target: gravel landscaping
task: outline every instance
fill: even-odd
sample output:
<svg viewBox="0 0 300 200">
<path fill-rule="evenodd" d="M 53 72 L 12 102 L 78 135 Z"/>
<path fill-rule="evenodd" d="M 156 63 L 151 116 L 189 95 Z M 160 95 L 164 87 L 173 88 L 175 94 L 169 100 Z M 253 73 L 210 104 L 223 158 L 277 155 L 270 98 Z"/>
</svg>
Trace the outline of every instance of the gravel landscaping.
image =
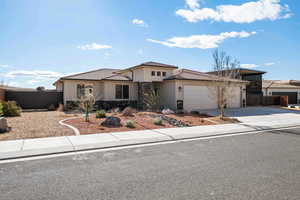
<svg viewBox="0 0 300 200">
<path fill-rule="evenodd" d="M 50 137 L 59 136 L 74 135 L 73 131 L 66 127 L 59 124 L 58 122 L 63 119 L 75 116 L 72 114 L 66 114 L 62 112 L 54 111 L 50 111 L 48 112 L 23 112 L 20 117 L 7 117 L 8 126 L 12 129 L 9 132 L 0 134 L 0 140 L 9 140 L 29 138 L 35 138 Z"/>
<path fill-rule="evenodd" d="M 118 127 L 107 127 L 100 125 L 106 118 L 98 119 L 95 116 L 95 114 L 91 114 L 89 122 L 85 122 L 83 118 L 78 118 L 66 120 L 65 123 L 73 126 L 77 128 L 80 132 L 80 134 L 85 134 L 104 133 L 115 132 L 132 131 L 136 130 L 157 129 L 167 128 L 184 127 L 193 126 L 208 125 L 219 124 L 222 122 L 214 122 L 207 120 L 208 116 L 197 115 L 189 114 L 178 114 L 166 115 L 164 116 L 158 113 L 148 112 L 139 112 L 131 116 L 122 116 L 122 113 L 114 114 L 108 113 L 107 117 L 112 115 L 121 119 L 122 126 Z M 161 116 L 163 120 L 163 125 L 154 125 L 154 118 Z M 124 126 L 127 120 L 130 120 L 134 122 L 134 128 L 129 128 Z"/>
</svg>

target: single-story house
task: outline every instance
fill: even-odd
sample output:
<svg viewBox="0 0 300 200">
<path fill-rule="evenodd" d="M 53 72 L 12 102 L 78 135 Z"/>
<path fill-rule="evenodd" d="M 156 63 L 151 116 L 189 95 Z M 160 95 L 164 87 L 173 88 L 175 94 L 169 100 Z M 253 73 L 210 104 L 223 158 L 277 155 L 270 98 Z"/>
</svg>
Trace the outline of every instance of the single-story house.
<svg viewBox="0 0 300 200">
<path fill-rule="evenodd" d="M 112 107 L 121 103 L 125 103 L 129 105 L 135 105 L 139 108 L 144 109 L 144 103 L 145 95 L 150 89 L 159 95 L 161 106 L 176 110 L 182 110 L 189 111 L 201 109 L 210 109 L 217 108 L 217 97 L 214 91 L 217 85 L 220 84 L 220 79 L 214 75 L 186 69 L 180 69 L 176 66 L 154 62 L 145 62 L 145 63 L 124 69 L 100 69 L 83 73 L 62 77 L 54 83 L 58 91 L 63 91 L 64 104 L 66 105 L 79 100 L 81 96 L 91 92 L 96 100 L 96 104 L 100 107 L 104 107 L 108 105 Z M 245 105 L 246 97 L 246 89 L 247 81 L 236 79 L 230 79 L 232 94 L 226 107 L 241 107 Z"/>
<path fill-rule="evenodd" d="M 290 80 L 263 80 L 263 85 L 262 89 L 264 97 L 265 96 L 288 96 L 288 103 L 291 104 L 300 104 L 300 81 Z"/>
</svg>

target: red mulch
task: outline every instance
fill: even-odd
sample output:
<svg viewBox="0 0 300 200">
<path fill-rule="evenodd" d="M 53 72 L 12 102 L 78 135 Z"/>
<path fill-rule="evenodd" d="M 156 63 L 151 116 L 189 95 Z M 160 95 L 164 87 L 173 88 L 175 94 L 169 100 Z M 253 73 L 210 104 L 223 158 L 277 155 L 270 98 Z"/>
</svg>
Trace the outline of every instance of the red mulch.
<svg viewBox="0 0 300 200">
<path fill-rule="evenodd" d="M 153 123 L 154 118 L 150 115 L 157 114 L 158 113 L 144 112 L 134 113 L 134 116 L 128 117 L 122 116 L 122 114 L 116 114 L 113 116 L 119 117 L 121 120 L 122 127 L 110 128 L 99 125 L 106 119 L 97 119 L 93 113 L 90 117 L 90 122 L 85 122 L 83 118 L 79 118 L 71 119 L 64 122 L 75 127 L 79 130 L 81 134 L 105 133 L 114 132 L 120 132 L 137 130 L 156 129 L 169 128 L 173 128 L 176 126 L 171 125 L 167 122 L 163 120 L 163 125 L 160 126 Z M 187 124 L 191 126 L 209 125 L 216 124 L 205 120 L 206 116 L 202 116 L 190 114 L 174 114 L 166 116 L 174 118 L 180 120 Z M 128 128 L 124 126 L 126 120 L 130 120 L 134 121 L 135 128 Z M 113 114 L 107 114 L 108 117 Z"/>
<path fill-rule="evenodd" d="M 85 122 L 83 118 L 79 118 L 71 119 L 64 122 L 75 127 L 79 130 L 81 134 L 105 133 L 114 132 L 120 132 L 137 130 L 154 129 L 168 128 L 172 128 L 175 127 L 169 124 L 170 123 L 165 122 L 160 126 L 153 123 L 154 118 L 150 117 L 148 114 L 138 113 L 131 117 L 126 117 L 121 115 L 123 114 L 119 114 L 113 115 L 120 118 L 122 126 L 120 127 L 112 128 L 106 127 L 99 125 L 106 119 L 99 119 L 95 118 L 95 114 L 90 116 L 90 120 L 89 122 Z M 124 126 L 125 122 L 125 121 L 130 120 L 134 121 L 135 128 L 128 128 Z"/>
</svg>

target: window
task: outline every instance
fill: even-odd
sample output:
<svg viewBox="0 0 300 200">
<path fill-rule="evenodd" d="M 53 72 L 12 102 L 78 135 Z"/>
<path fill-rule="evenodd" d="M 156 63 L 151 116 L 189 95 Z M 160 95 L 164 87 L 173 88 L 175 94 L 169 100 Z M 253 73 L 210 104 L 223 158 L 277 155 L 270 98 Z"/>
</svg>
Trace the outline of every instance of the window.
<svg viewBox="0 0 300 200">
<path fill-rule="evenodd" d="M 80 98 L 84 96 L 85 96 L 85 88 L 84 84 L 77 84 L 77 97 Z"/>
<path fill-rule="evenodd" d="M 153 76 L 155 76 L 155 71 L 152 71 L 151 74 Z"/>
<path fill-rule="evenodd" d="M 115 90 L 116 99 L 129 99 L 129 86 L 127 85 L 116 85 Z"/>
<path fill-rule="evenodd" d="M 166 72 L 162 72 L 163 77 L 167 76 L 166 75 Z"/>
<path fill-rule="evenodd" d="M 159 70 L 157 73 L 157 76 L 161 76 L 161 72 Z"/>
</svg>

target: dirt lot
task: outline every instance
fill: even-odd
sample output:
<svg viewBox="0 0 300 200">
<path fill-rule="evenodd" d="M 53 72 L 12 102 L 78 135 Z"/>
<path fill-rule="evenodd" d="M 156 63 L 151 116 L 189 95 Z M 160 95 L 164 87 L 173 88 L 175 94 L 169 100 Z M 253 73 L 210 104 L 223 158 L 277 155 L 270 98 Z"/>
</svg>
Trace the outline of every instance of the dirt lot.
<svg viewBox="0 0 300 200">
<path fill-rule="evenodd" d="M 54 111 L 49 112 L 23 112 L 20 117 L 7 117 L 8 125 L 12 129 L 7 133 L 0 134 L 0 140 L 9 140 L 27 138 L 36 138 L 56 136 L 74 135 L 73 131 L 65 126 L 61 126 L 58 122 L 63 119 L 74 116 L 70 114 L 65 114 L 62 112 Z"/>
<path fill-rule="evenodd" d="M 156 113 L 142 112 L 134 114 L 132 117 L 125 117 L 120 114 L 113 115 L 120 118 L 122 126 L 115 128 L 110 128 L 99 125 L 106 119 L 96 119 L 93 113 L 90 118 L 90 122 L 86 122 L 81 118 L 71 119 L 64 122 L 75 127 L 79 130 L 81 134 L 103 133 L 114 132 L 118 132 L 138 130 L 152 129 L 171 128 L 177 127 L 170 124 L 166 121 L 163 122 L 163 125 L 160 126 L 153 123 L 154 117 L 151 115 L 155 115 Z M 192 126 L 209 125 L 222 123 L 220 122 L 214 122 L 207 120 L 207 116 L 203 116 L 188 114 L 181 115 L 179 114 L 167 115 L 167 116 L 180 120 L 189 125 Z M 135 128 L 128 128 L 124 126 L 126 120 L 131 120 L 135 122 Z"/>
</svg>

